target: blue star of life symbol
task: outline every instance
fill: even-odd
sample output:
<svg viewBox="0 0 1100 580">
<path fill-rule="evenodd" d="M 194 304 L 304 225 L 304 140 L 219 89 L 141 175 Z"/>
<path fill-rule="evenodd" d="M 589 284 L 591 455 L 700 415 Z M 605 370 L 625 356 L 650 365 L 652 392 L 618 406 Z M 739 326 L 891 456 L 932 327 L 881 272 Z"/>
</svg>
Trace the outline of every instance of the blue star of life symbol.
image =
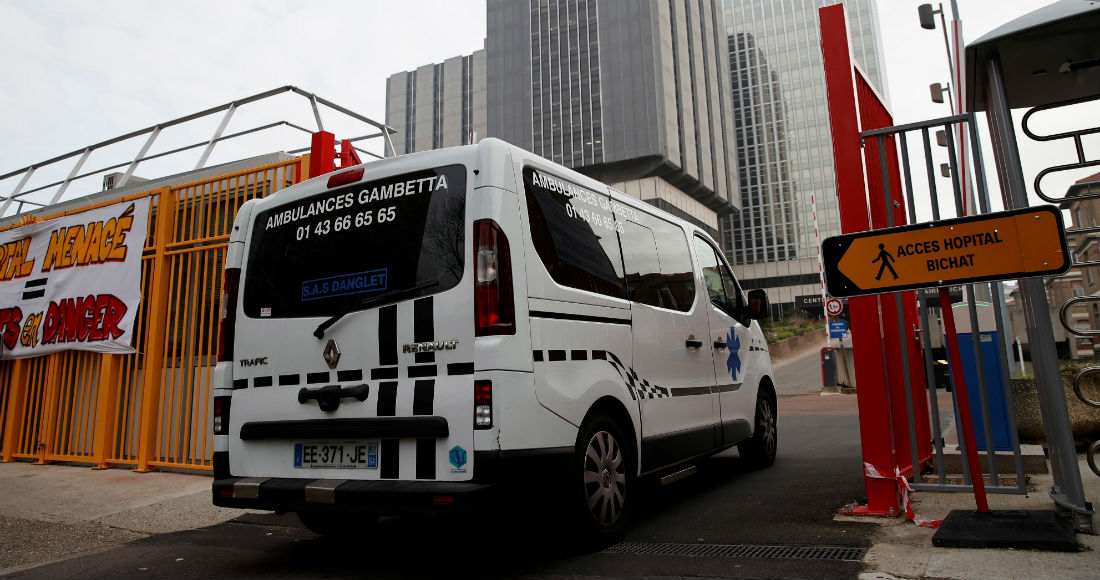
<svg viewBox="0 0 1100 580">
<path fill-rule="evenodd" d="M 740 342 L 733 327 L 731 327 L 730 331 L 727 335 L 726 340 L 726 344 L 729 354 L 727 361 L 727 369 L 731 374 L 732 378 L 736 381 L 737 375 L 740 371 L 741 365 L 741 361 L 739 356 Z"/>
</svg>

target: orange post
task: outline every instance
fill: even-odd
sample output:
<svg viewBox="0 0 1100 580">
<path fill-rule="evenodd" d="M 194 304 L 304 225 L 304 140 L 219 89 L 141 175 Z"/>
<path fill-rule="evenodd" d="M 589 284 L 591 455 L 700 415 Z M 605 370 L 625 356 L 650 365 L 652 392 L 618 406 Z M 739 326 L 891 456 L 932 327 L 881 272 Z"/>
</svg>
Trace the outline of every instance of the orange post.
<svg viewBox="0 0 1100 580">
<path fill-rule="evenodd" d="M 10 462 L 14 460 L 14 456 L 20 441 L 28 384 L 29 375 L 28 371 L 29 363 L 27 359 L 19 359 L 12 362 L 13 366 L 10 380 L 9 397 L 6 410 L 4 436 L 3 441 L 0 441 L 0 454 L 3 462 Z"/>
<path fill-rule="evenodd" d="M 116 426 L 118 419 L 117 407 L 120 369 L 122 362 L 121 356 L 112 354 L 104 354 L 101 359 L 96 408 L 94 454 L 93 459 L 96 465 L 93 469 L 104 469 L 110 466 L 107 460 L 111 455 L 111 447 L 114 440 Z"/>
<path fill-rule="evenodd" d="M 39 440 L 36 447 L 37 459 L 36 464 L 48 464 L 47 455 L 55 453 L 56 447 L 57 418 L 60 404 L 62 376 L 61 353 L 56 353 L 46 356 L 46 383 L 40 412 L 42 419 L 37 432 Z"/>
<path fill-rule="evenodd" d="M 175 234 L 176 202 L 174 193 L 171 188 L 162 188 L 158 194 L 154 253 L 152 269 L 151 294 L 146 305 L 148 309 L 147 326 L 148 330 L 142 388 L 142 406 L 139 422 L 137 466 L 133 471 L 148 472 L 156 469 L 149 464 L 154 458 L 158 432 L 164 356 L 167 329 L 169 285 L 171 281 L 170 258 L 165 249 Z"/>
</svg>

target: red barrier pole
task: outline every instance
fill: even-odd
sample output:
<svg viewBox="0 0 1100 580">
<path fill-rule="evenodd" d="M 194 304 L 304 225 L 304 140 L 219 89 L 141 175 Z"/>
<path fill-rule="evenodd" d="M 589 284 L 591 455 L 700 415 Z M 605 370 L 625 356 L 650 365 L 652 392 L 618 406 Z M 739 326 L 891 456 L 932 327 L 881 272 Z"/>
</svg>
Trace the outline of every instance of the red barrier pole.
<svg viewBox="0 0 1100 580">
<path fill-rule="evenodd" d="M 822 48 L 833 146 L 841 226 L 844 233 L 870 230 L 857 100 L 844 6 L 839 4 L 819 9 Z M 894 447 L 883 346 L 883 336 L 879 322 L 879 298 L 874 296 L 862 296 L 849 299 L 849 311 L 852 328 L 852 338 L 863 461 L 880 473 L 892 475 L 897 462 Z M 865 469 L 864 478 L 868 505 L 851 507 L 848 512 L 856 514 L 894 516 L 899 513 L 897 484 L 893 478 L 874 477 Z"/>
<path fill-rule="evenodd" d="M 335 170 L 335 138 L 334 134 L 324 131 L 320 131 L 312 135 L 309 178 L 311 178 L 326 174 Z"/>
<path fill-rule="evenodd" d="M 969 469 L 978 512 L 985 512 L 989 511 L 977 449 L 961 358 L 953 314 L 951 306 L 949 288 L 939 287 L 940 304 L 944 325 L 955 394 L 958 404 L 960 428 L 963 435 Z"/>
</svg>

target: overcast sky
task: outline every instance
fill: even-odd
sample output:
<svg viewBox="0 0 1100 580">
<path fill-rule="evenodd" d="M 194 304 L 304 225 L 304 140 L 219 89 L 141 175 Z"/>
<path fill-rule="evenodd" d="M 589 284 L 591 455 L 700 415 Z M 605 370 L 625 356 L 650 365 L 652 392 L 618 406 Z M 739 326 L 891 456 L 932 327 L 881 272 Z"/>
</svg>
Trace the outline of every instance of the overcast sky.
<svg viewBox="0 0 1100 580">
<path fill-rule="evenodd" d="M 385 80 L 390 74 L 477 50 L 484 45 L 485 1 L 368 1 L 284 2 L 276 0 L 193 1 L 53 0 L 49 2 L 0 0 L 0 167 L 0 175 L 120 135 L 284 85 L 293 85 L 381 122 L 385 120 Z M 902 123 L 948 115 L 947 105 L 934 105 L 928 99 L 928 83 L 949 79 L 941 30 L 921 30 L 916 14 L 921 0 L 878 0 L 886 66 L 895 121 Z M 966 41 L 972 41 L 1007 21 L 1050 3 L 1044 0 L 958 0 Z M 227 134 L 284 119 L 312 129 L 315 125 L 309 104 L 299 96 L 282 96 L 265 107 L 243 106 L 230 122 Z M 211 164 L 270 150 L 266 143 L 278 143 L 278 150 L 309 146 L 308 135 L 284 128 L 259 134 L 237 144 L 218 144 Z M 207 140 L 222 117 L 214 115 L 183 130 L 167 131 L 156 141 L 152 153 Z M 144 141 L 139 138 L 92 156 L 84 170 L 131 160 Z M 326 127 L 342 138 L 367 134 L 367 128 L 329 110 L 321 110 Z M 156 176 L 198 160 L 197 149 L 172 167 L 152 161 L 142 165 L 137 175 Z M 64 178 L 72 165 L 69 161 L 62 168 L 40 171 L 26 189 Z M 7 196 L 19 179 L 0 180 L 0 195 Z M 87 183 L 65 196 L 86 193 L 97 184 Z"/>
</svg>

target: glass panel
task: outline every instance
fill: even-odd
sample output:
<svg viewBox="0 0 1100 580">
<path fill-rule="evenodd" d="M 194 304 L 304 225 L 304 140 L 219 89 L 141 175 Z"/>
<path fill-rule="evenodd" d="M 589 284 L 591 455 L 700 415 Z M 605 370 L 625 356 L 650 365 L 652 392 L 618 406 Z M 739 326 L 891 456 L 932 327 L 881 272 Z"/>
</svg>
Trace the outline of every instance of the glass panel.
<svg viewBox="0 0 1100 580">
<path fill-rule="evenodd" d="M 625 298 L 624 278 L 620 247 L 610 199 L 607 194 L 592 191 L 539 170 L 529 167 L 524 169 L 524 179 L 532 236 L 537 253 L 553 279 L 563 285 L 619 298 Z"/>
<path fill-rule="evenodd" d="M 255 219 L 244 284 L 244 311 L 248 316 L 276 318 L 326 316 L 344 309 L 363 299 L 424 284 L 431 285 L 403 298 L 413 298 L 454 288 L 463 273 L 466 169 L 459 164 L 338 188 L 258 213 Z"/>
</svg>

